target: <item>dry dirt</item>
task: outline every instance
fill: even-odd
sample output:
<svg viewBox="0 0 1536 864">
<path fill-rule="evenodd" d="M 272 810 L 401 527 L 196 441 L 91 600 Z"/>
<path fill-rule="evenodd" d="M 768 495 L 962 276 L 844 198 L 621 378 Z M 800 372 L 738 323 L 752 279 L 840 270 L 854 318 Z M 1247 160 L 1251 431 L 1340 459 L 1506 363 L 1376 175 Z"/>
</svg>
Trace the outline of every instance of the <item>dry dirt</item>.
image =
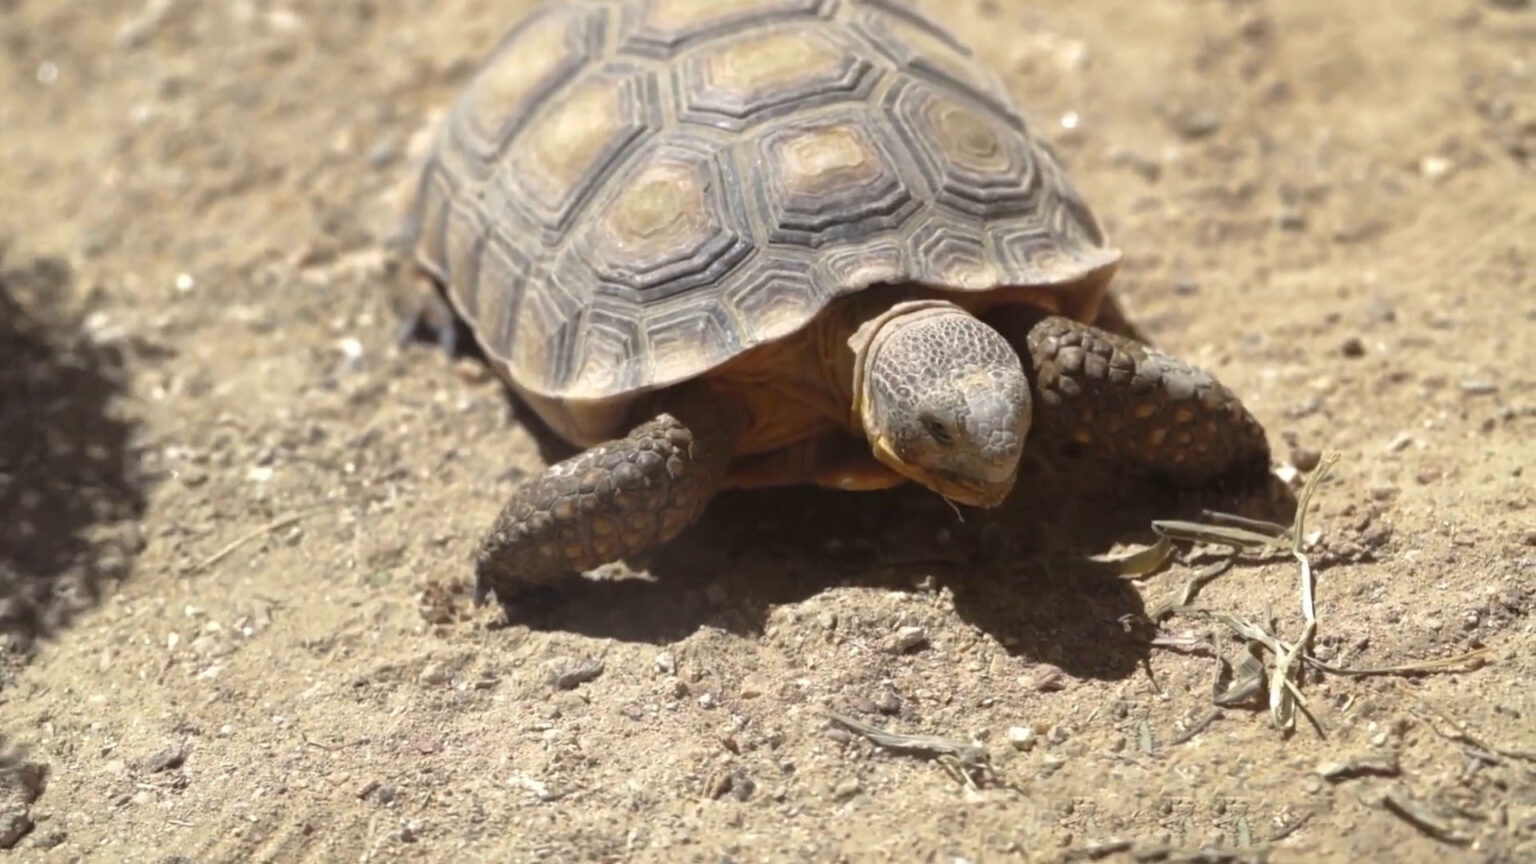
<svg viewBox="0 0 1536 864">
<path fill-rule="evenodd" d="M 1419 677 L 1307 675 L 1302 689 L 1314 719 L 1284 735 L 1259 707 L 1212 707 L 1213 656 L 1149 645 L 1134 617 L 1167 598 L 1199 562 L 1131 582 L 1063 564 L 1060 555 L 1134 549 L 1166 505 L 1030 482 L 1004 512 L 958 516 L 930 495 L 789 492 L 730 496 L 648 567 L 655 580 L 586 586 L 530 627 L 467 604 L 470 549 L 516 481 L 542 465 L 535 437 L 484 370 L 419 344 L 399 347 L 385 237 L 412 138 L 526 3 L 455 0 L 0 2 L 0 286 L 1 606 L 0 723 L 11 767 L 0 795 L 0 835 L 17 861 L 515 860 L 520 861 L 1013 860 L 1536 861 L 1535 529 L 1531 476 L 1536 428 L 1536 183 L 1536 10 L 1521 0 L 1104 0 L 958 0 L 925 4 L 1003 71 L 1017 99 L 1052 138 L 1129 259 L 1118 283 L 1134 317 L 1161 345 L 1210 367 L 1243 394 L 1270 431 L 1279 467 L 1342 453 L 1315 507 L 1319 657 L 1347 667 L 1389 667 L 1485 649 L 1482 668 Z M 968 790 L 939 765 L 827 729 L 827 707 L 895 730 L 983 740 L 1002 778 Z M 1197 600 L 1298 635 L 1297 565 L 1283 559 L 1236 567 Z M 1243 649 L 1220 624 L 1183 615 L 1166 632 L 1211 637 L 1229 658 Z M 1327 764 L 1354 761 L 1358 776 L 1322 776 Z"/>
</svg>

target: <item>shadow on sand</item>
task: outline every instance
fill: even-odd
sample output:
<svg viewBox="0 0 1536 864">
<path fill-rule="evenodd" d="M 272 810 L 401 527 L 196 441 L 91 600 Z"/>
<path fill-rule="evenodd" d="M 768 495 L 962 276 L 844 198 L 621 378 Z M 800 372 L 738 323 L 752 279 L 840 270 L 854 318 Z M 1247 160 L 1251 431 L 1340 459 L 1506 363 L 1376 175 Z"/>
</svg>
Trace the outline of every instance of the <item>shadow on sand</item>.
<svg viewBox="0 0 1536 864">
<path fill-rule="evenodd" d="M 17 268 L 0 268 L 0 514 L 0 643 L 23 653 L 38 639 L 51 636 L 79 612 L 98 603 L 108 582 L 126 577 L 139 550 L 133 523 L 144 514 L 145 496 L 130 448 L 131 424 L 120 417 L 115 406 L 124 389 L 124 366 L 120 349 L 91 342 L 61 302 L 71 277 L 66 264 L 43 258 Z"/>
<path fill-rule="evenodd" d="M 1236 491 L 1168 489 L 1144 479 L 1115 476 L 1092 465 L 1030 462 L 1023 468 L 1013 496 L 999 510 L 958 512 L 931 492 L 913 487 L 874 493 L 846 493 L 806 487 L 727 493 L 716 498 L 698 524 L 645 559 L 626 562 L 644 578 L 575 578 L 507 611 L 511 624 L 656 645 L 679 640 L 708 625 L 743 635 L 761 633 L 772 606 L 800 602 L 838 585 L 913 591 L 942 587 L 952 591 L 957 613 L 1020 655 L 1047 661 L 1076 677 L 1115 679 L 1130 675 L 1147 656 L 1147 645 L 1129 635 L 1121 619 L 1145 613 L 1140 596 L 1125 579 L 1090 568 L 1074 568 L 1065 560 L 1106 552 L 1117 542 L 1153 542 L 1152 519 L 1194 518 L 1203 507 L 1288 523 L 1296 503 L 1288 490 L 1272 478 Z M 575 452 L 505 387 L 511 416 L 530 431 L 546 464 L 558 462 Z M 470 334 L 460 328 L 447 342 L 428 329 L 426 336 L 460 355 L 484 358 Z"/>
<path fill-rule="evenodd" d="M 682 639 L 706 625 L 741 634 L 760 633 L 774 605 L 800 602 L 837 585 L 912 591 L 942 587 L 952 591 L 958 615 L 1000 640 L 1013 653 L 1051 662 L 1073 676 L 1116 679 L 1130 674 L 1147 655 L 1146 645 L 1128 635 L 1121 618 L 1145 613 L 1140 595 L 1123 578 L 1061 560 L 1106 552 L 1117 542 L 1152 542 L 1152 519 L 1194 518 L 1203 507 L 1288 523 L 1295 502 L 1277 482 L 1236 492 L 1172 490 L 1143 479 L 1119 477 L 1086 465 L 1027 465 L 1009 502 L 997 511 L 957 511 L 929 491 L 911 487 L 877 493 L 846 493 L 810 488 L 725 493 L 714 501 L 699 524 L 645 559 L 628 562 L 650 578 L 575 578 L 526 608 L 509 610 L 512 623 L 548 630 L 656 644 Z M 573 453 L 514 398 L 513 412 L 532 432 L 547 463 Z"/>
</svg>

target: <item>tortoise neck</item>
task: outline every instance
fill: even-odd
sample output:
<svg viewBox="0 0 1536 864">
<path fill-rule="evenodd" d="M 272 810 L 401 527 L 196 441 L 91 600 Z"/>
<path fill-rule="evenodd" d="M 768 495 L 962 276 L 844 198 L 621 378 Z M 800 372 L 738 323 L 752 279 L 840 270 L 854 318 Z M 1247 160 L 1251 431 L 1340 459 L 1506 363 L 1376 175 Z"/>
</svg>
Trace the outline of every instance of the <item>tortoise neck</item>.
<svg viewBox="0 0 1536 864">
<path fill-rule="evenodd" d="M 882 333 L 892 323 L 914 315 L 931 314 L 936 311 L 965 312 L 962 307 L 946 300 L 934 298 L 919 286 L 903 286 L 886 291 L 868 292 L 852 297 L 847 314 L 831 317 L 833 323 L 820 341 L 825 361 L 822 365 L 833 378 L 827 385 L 837 396 L 838 404 L 847 406 L 847 426 L 860 435 L 865 433 L 864 410 L 866 403 L 866 372 Z"/>
</svg>

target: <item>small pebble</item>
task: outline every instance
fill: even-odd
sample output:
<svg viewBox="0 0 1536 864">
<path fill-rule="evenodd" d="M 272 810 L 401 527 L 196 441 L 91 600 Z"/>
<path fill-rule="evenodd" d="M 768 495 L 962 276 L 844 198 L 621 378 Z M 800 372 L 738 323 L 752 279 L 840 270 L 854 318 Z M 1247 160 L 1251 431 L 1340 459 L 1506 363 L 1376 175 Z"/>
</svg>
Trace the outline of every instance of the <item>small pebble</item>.
<svg viewBox="0 0 1536 864">
<path fill-rule="evenodd" d="M 1405 449 L 1413 443 L 1413 438 L 1408 432 L 1400 432 L 1386 445 L 1386 449 L 1390 452 L 1399 452 Z"/>
<path fill-rule="evenodd" d="M 1042 671 L 1031 680 L 1031 687 L 1038 692 L 1055 692 L 1065 689 L 1067 685 L 1067 680 L 1065 676 L 1059 669 L 1052 668 Z"/>
<path fill-rule="evenodd" d="M 1396 309 L 1389 299 L 1380 295 L 1374 295 L 1366 301 L 1363 308 L 1363 318 L 1366 323 L 1372 325 L 1390 324 L 1396 321 Z"/>
<path fill-rule="evenodd" d="M 920 649 L 928 644 L 928 637 L 923 627 L 914 625 L 901 627 L 897 632 L 892 643 L 893 650 L 898 653 L 904 653 Z"/>
<path fill-rule="evenodd" d="M 1358 337 L 1352 336 L 1345 339 L 1342 343 L 1340 347 L 1341 354 L 1346 357 L 1353 358 L 1363 357 L 1366 353 L 1366 349 L 1363 341 Z"/>
<path fill-rule="evenodd" d="M 183 743 L 169 746 L 147 758 L 142 765 L 145 772 L 152 773 L 177 769 L 183 765 L 187 756 L 187 749 Z"/>
<path fill-rule="evenodd" d="M 1027 751 L 1035 746 L 1036 740 L 1033 729 L 1023 726 L 1013 726 L 1008 729 L 1007 736 L 1010 743 L 1016 750 Z"/>
<path fill-rule="evenodd" d="M 1438 181 L 1448 176 L 1455 166 L 1453 162 L 1445 157 L 1432 155 L 1421 158 L 1419 165 L 1420 172 L 1427 180 Z"/>
<path fill-rule="evenodd" d="M 1291 449 L 1290 456 L 1290 461 L 1300 472 L 1310 472 L 1320 464 L 1321 458 L 1321 453 L 1313 449 L 1301 447 Z"/>
<path fill-rule="evenodd" d="M 1195 106 L 1172 111 L 1165 116 L 1171 129 L 1187 140 L 1198 140 L 1214 134 L 1221 128 L 1222 117 L 1211 108 Z"/>
<path fill-rule="evenodd" d="M 1378 549 L 1384 546 L 1391 540 L 1392 530 L 1389 525 L 1378 523 L 1365 530 L 1361 535 L 1361 541 L 1367 548 Z"/>
<path fill-rule="evenodd" d="M 850 778 L 837 784 L 833 791 L 834 797 L 838 800 L 847 800 L 857 795 L 863 790 L 860 781 L 855 778 Z"/>
<path fill-rule="evenodd" d="M 756 790 L 756 784 L 745 772 L 738 768 L 731 772 L 731 792 L 738 801 L 744 802 L 748 801 Z"/>
<path fill-rule="evenodd" d="M 1391 485 L 1383 485 L 1373 487 L 1369 490 L 1369 494 L 1373 501 L 1386 502 L 1395 498 L 1399 492 L 1399 487 Z"/>
<path fill-rule="evenodd" d="M 669 652 L 662 651 L 655 656 L 654 663 L 654 668 L 659 674 L 666 675 L 674 675 L 676 672 L 676 658 Z"/>
<path fill-rule="evenodd" d="M 1461 390 L 1464 394 L 1475 396 L 1496 394 L 1499 388 L 1495 382 L 1481 379 L 1464 379 L 1458 383 Z"/>
<path fill-rule="evenodd" d="M 444 664 L 431 662 L 425 665 L 417 678 L 421 683 L 431 685 L 441 685 L 450 682 L 453 674 Z"/>
<path fill-rule="evenodd" d="M 68 838 L 68 833 L 59 829 L 37 837 L 33 841 L 33 846 L 39 849 L 45 850 L 52 849 L 64 843 Z M 5 817 L 0 817 L 0 823 L 3 823 Z M 0 848 L 5 848 L 1 844 Z"/>
<path fill-rule="evenodd" d="M 873 699 L 874 707 L 881 713 L 887 715 L 894 715 L 900 712 L 901 705 L 901 701 L 892 691 L 883 691 Z"/>
<path fill-rule="evenodd" d="M 751 699 L 756 698 L 764 694 L 766 686 L 762 679 L 757 676 L 749 675 L 743 678 L 740 687 L 740 696 L 744 699 Z"/>
<path fill-rule="evenodd" d="M 584 683 L 590 682 L 600 676 L 605 668 L 602 661 L 586 657 L 580 658 L 560 657 L 552 660 L 546 665 L 546 679 L 552 687 L 562 690 L 571 690 Z"/>
<path fill-rule="evenodd" d="M 719 771 L 708 779 L 705 786 L 704 793 L 707 798 L 715 800 L 720 798 L 732 790 L 733 781 L 731 773 L 726 771 Z"/>
</svg>

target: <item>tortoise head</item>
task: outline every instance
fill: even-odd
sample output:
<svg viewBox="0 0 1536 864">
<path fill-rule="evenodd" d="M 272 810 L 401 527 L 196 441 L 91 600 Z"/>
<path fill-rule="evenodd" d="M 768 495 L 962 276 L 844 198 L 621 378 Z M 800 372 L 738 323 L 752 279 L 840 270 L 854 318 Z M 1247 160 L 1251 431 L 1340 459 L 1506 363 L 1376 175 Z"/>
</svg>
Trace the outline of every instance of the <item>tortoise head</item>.
<svg viewBox="0 0 1536 864">
<path fill-rule="evenodd" d="M 849 343 L 854 353 L 853 406 L 878 461 L 951 500 L 974 506 L 996 507 L 1013 488 L 1032 413 L 1030 388 L 1017 352 L 1000 333 L 959 307 L 939 300 L 901 303 L 861 326 Z"/>
</svg>

